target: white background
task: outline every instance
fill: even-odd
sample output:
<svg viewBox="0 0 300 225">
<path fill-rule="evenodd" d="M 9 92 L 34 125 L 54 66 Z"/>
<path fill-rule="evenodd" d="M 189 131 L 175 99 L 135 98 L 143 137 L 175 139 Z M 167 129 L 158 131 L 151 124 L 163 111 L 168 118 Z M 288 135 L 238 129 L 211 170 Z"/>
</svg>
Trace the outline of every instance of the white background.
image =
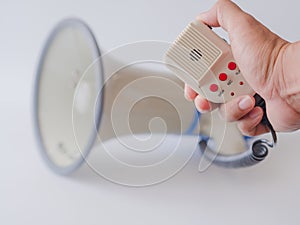
<svg viewBox="0 0 300 225">
<path fill-rule="evenodd" d="M 266 161 L 256 167 L 238 170 L 226 170 L 212 166 L 204 173 L 198 173 L 199 154 L 195 154 L 187 166 L 176 176 L 164 183 L 144 188 L 130 188 L 114 184 L 96 175 L 86 166 L 70 177 L 63 177 L 53 174 L 44 164 L 39 154 L 33 133 L 32 112 L 33 82 L 37 63 L 41 48 L 48 33 L 57 22 L 63 18 L 76 16 L 86 21 L 93 30 L 102 49 L 108 50 L 121 44 L 141 40 L 153 40 L 172 41 L 185 25 L 200 12 L 206 10 L 213 5 L 214 1 L 164 1 L 158 0 L 144 1 L 106 1 L 102 0 L 88 1 L 61 0 L 43 1 L 21 1 L 1 0 L 0 5 L 0 116 L 0 224 L 147 224 L 273 224 L 299 224 L 300 218 L 299 210 L 300 194 L 299 133 L 279 135 L 279 144 Z M 290 41 L 300 40 L 299 15 L 300 4 L 295 0 L 280 1 L 268 0 L 253 0 L 251 1 L 236 1 L 242 8 L 252 14 L 272 30 Z"/>
</svg>

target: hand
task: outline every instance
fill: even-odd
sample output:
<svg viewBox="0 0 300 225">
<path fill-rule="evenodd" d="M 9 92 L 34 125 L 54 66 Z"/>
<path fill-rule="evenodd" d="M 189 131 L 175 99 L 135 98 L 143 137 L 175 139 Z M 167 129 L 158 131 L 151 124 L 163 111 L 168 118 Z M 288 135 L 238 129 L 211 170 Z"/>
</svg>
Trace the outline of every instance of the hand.
<svg viewBox="0 0 300 225">
<path fill-rule="evenodd" d="M 228 32 L 232 50 L 233 56 L 246 80 L 256 93 L 263 97 L 266 102 L 267 115 L 271 123 L 276 131 L 292 131 L 300 128 L 300 74 L 298 66 L 300 62 L 300 43 L 289 43 L 270 31 L 253 17 L 243 11 L 235 4 L 228 0 L 219 0 L 209 11 L 201 14 L 197 19 L 212 27 L 221 27 Z M 238 126 L 243 134 L 251 136 L 257 135 L 268 132 L 268 128 L 260 123 L 263 115 L 263 110 L 259 107 L 254 107 L 255 103 L 253 96 L 240 96 L 227 103 L 220 105 L 220 111 L 222 116 L 228 121 L 238 121 Z M 185 87 L 185 95 L 187 99 L 194 100 L 197 109 L 201 112 L 205 112 L 214 109 L 216 105 L 201 97 L 187 85 Z"/>
</svg>

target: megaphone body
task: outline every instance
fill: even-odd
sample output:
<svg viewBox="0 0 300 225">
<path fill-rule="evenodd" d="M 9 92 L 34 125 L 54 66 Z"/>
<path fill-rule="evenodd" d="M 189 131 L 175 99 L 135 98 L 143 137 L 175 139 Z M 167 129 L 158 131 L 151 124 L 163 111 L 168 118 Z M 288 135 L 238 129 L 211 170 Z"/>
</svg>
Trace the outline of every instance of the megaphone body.
<svg viewBox="0 0 300 225">
<path fill-rule="evenodd" d="M 215 154 L 220 153 L 224 155 L 238 154 L 245 151 L 245 141 L 234 123 L 227 123 L 220 118 L 217 111 L 201 116 L 201 125 L 199 121 L 199 114 L 195 109 L 193 103 L 186 100 L 183 94 L 183 83 L 175 76 L 164 68 L 162 58 L 164 53 L 170 44 L 165 42 L 150 41 L 131 43 L 101 54 L 95 39 L 89 28 L 82 22 L 76 19 L 70 19 L 62 22 L 53 30 L 46 43 L 39 63 L 35 85 L 34 104 L 34 117 L 36 133 L 42 154 L 48 165 L 56 172 L 60 174 L 69 174 L 80 166 L 96 143 L 103 143 L 110 139 L 118 139 L 119 143 L 126 145 L 125 136 L 135 136 L 136 140 L 129 147 L 138 151 L 154 139 L 159 143 L 166 134 L 186 135 L 203 136 L 211 137 L 214 141 Z M 148 134 L 147 138 L 142 139 L 137 136 L 139 134 Z"/>
</svg>

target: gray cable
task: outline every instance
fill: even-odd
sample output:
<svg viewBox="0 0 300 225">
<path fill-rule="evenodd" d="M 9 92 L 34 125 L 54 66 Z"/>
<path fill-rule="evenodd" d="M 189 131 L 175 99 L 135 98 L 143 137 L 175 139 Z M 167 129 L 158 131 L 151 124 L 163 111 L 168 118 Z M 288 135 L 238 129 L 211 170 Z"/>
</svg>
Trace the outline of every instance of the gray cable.
<svg viewBox="0 0 300 225">
<path fill-rule="evenodd" d="M 206 145 L 208 140 L 202 140 L 199 142 L 199 146 L 201 151 L 205 158 L 212 162 L 216 165 L 219 166 L 227 168 L 238 168 L 251 166 L 256 164 L 260 162 L 265 159 L 268 154 L 268 147 L 266 146 L 273 147 L 273 144 L 270 143 L 266 140 L 262 139 L 254 142 L 250 148 L 246 151 L 242 153 L 233 155 L 225 155 L 216 153 Z"/>
</svg>

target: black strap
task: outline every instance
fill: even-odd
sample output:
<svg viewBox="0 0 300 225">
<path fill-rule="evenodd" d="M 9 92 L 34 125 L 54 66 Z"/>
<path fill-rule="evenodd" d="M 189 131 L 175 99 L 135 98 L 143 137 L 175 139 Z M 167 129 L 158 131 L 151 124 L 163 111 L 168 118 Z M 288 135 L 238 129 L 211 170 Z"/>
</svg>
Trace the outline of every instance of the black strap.
<svg viewBox="0 0 300 225">
<path fill-rule="evenodd" d="M 274 129 L 267 116 L 266 110 L 266 106 L 265 101 L 260 95 L 256 94 L 254 95 L 255 101 L 255 106 L 258 106 L 262 108 L 264 113 L 263 117 L 261 121 L 262 124 L 267 126 L 269 129 L 271 133 L 274 143 L 278 142 L 277 141 L 277 137 L 276 132 Z"/>
</svg>

